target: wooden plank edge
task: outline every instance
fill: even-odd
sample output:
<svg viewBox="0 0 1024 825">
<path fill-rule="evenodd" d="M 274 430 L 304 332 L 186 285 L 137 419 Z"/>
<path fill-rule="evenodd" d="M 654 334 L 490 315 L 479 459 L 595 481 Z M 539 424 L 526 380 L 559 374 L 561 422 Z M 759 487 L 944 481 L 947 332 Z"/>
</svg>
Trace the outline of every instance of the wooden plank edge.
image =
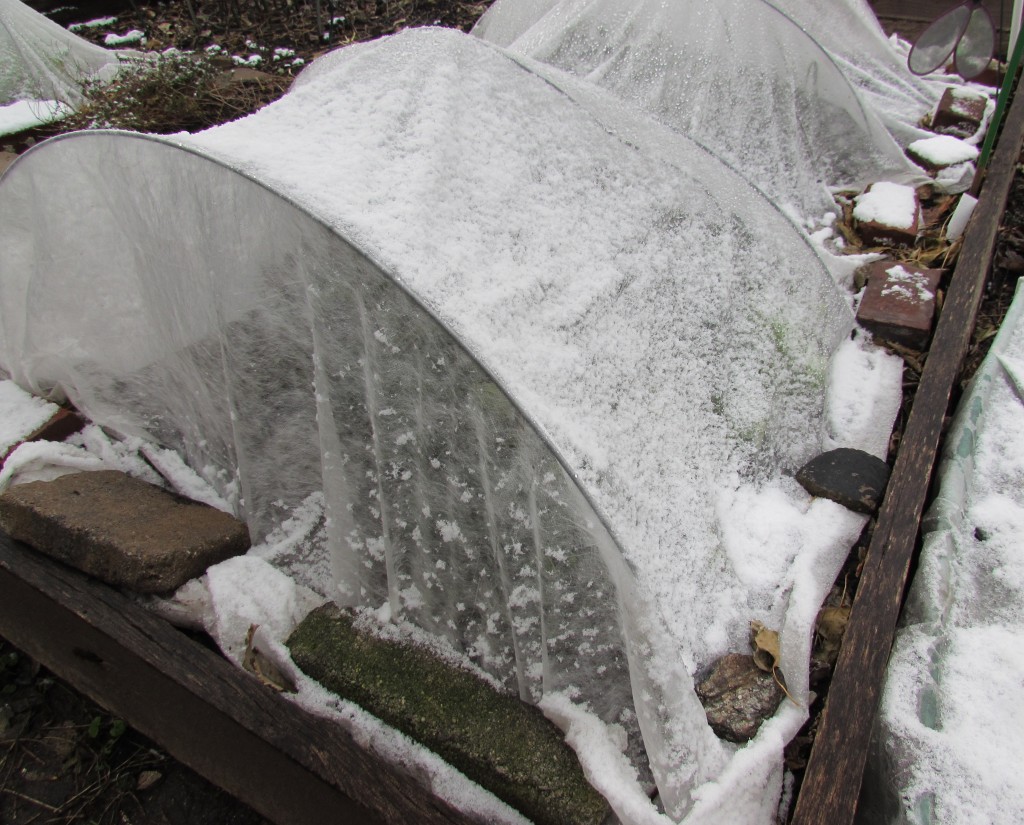
<svg viewBox="0 0 1024 825">
<path fill-rule="evenodd" d="M 337 825 L 344 822 L 453 823 L 468 825 L 477 822 L 432 794 L 419 780 L 357 744 L 345 729 L 307 712 L 155 616 L 118 591 L 32 551 L 0 532 L 0 635 L 166 749 L 171 755 L 279 825 Z"/>
<path fill-rule="evenodd" d="M 1024 80 L 1022 76 L 963 245 L 945 301 L 869 548 L 844 639 L 794 812 L 793 825 L 846 825 L 854 819 L 886 668 L 936 457 L 944 419 L 969 342 L 993 255 L 999 224 L 1005 207 L 1024 136 Z"/>
</svg>

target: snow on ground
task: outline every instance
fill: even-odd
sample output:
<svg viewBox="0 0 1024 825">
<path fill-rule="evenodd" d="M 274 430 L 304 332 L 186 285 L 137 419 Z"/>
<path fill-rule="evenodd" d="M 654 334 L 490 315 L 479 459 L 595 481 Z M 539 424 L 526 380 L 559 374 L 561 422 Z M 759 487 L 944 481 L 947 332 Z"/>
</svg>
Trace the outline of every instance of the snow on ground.
<svg viewBox="0 0 1024 825">
<path fill-rule="evenodd" d="M 13 134 L 58 120 L 69 114 L 71 110 L 65 104 L 51 100 L 22 100 L 0 106 L 0 135 Z"/>
<path fill-rule="evenodd" d="M 113 48 L 135 44 L 144 44 L 146 39 L 143 31 L 136 29 L 132 29 L 122 35 L 118 35 L 113 33 L 107 34 L 104 38 L 104 44 L 108 47 Z"/>
</svg>

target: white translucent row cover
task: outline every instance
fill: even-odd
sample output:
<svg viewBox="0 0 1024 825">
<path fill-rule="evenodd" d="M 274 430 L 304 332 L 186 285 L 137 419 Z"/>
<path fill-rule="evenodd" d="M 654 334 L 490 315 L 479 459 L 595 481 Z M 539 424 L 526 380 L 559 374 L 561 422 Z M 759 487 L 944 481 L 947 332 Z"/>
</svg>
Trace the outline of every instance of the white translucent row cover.
<svg viewBox="0 0 1024 825">
<path fill-rule="evenodd" d="M 732 765 L 736 748 L 715 738 L 694 691 L 694 678 L 718 655 L 745 647 L 751 612 L 786 623 L 788 584 L 753 576 L 723 550 L 723 496 L 771 483 L 798 490 L 786 475 L 821 449 L 830 355 L 853 326 L 848 306 L 802 234 L 757 191 L 706 151 L 600 90 L 549 69 L 541 79 L 489 44 L 457 32 L 427 28 L 340 50 L 315 62 L 282 100 L 245 119 L 193 136 L 158 138 L 108 132 L 82 133 L 48 142 L 18 159 L 0 182 L 0 365 L 36 393 L 64 393 L 99 423 L 176 449 L 243 515 L 257 541 L 313 493 L 324 491 L 333 580 L 318 585 L 341 603 L 383 609 L 434 634 L 530 702 L 558 690 L 627 731 L 633 767 L 656 780 L 667 813 L 681 819 L 707 782 L 773 811 L 781 788 L 781 741 L 770 740 L 758 770 Z M 805 696 L 808 628 L 784 639 L 791 690 Z M 819 575 L 826 591 L 836 570 L 823 565 Z M 806 711 L 792 705 L 792 734 Z M 795 538 L 782 557 L 800 558 Z"/>
<path fill-rule="evenodd" d="M 82 100 L 82 82 L 95 76 L 109 78 L 116 72 L 118 60 L 116 54 L 93 44 L 75 35 L 18 0 L 0 0 L 0 105 L 22 100 L 57 101 L 77 106 Z"/>
<path fill-rule="evenodd" d="M 1024 682 L 1024 558 L 1020 549 L 1024 520 L 1024 293 L 1020 286 L 989 353 L 960 403 L 945 441 L 936 496 L 922 523 L 922 551 L 889 661 L 874 751 L 869 766 L 865 802 L 874 821 L 918 825 L 952 822 L 1014 822 L 1024 820 L 1024 783 L 1018 767 L 1024 759 L 1022 689 Z"/>
<path fill-rule="evenodd" d="M 864 104 L 855 87 L 826 50 L 773 4 L 758 0 L 497 0 L 480 20 L 472 33 L 516 54 L 569 71 L 611 91 L 715 153 L 784 208 L 811 220 L 836 209 L 829 189 L 863 186 L 878 179 L 912 183 L 921 178 L 921 170 L 911 164 L 872 108 Z"/>
<path fill-rule="evenodd" d="M 933 136 L 920 125 L 922 119 L 933 111 L 947 86 L 963 83 L 958 76 L 939 73 L 923 77 L 915 76 L 908 68 L 906 55 L 892 46 L 866 0 L 833 0 L 823 3 L 812 0 L 767 0 L 793 20 L 825 50 L 860 94 L 865 103 L 880 119 L 899 144 L 904 148 L 915 140 Z"/>
</svg>

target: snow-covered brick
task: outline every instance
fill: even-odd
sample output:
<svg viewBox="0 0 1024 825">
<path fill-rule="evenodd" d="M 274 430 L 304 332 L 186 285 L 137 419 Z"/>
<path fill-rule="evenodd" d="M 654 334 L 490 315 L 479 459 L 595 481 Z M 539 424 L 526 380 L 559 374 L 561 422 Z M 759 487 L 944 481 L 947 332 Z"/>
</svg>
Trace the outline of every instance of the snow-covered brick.
<svg viewBox="0 0 1024 825">
<path fill-rule="evenodd" d="M 856 197 L 853 213 L 859 234 L 868 246 L 912 246 L 919 230 L 920 208 L 916 192 L 913 187 L 889 182 L 879 182 L 870 185 L 865 192 Z"/>
<path fill-rule="evenodd" d="M 984 95 L 959 87 L 950 87 L 944 93 L 932 117 L 932 130 L 937 133 L 967 139 L 975 134 L 983 121 L 988 100 Z"/>
<path fill-rule="evenodd" d="M 931 138 L 921 139 L 910 144 L 907 151 L 911 159 L 930 170 L 935 170 L 973 161 L 977 159 L 979 152 L 976 147 L 952 135 L 942 135 Z"/>
<path fill-rule="evenodd" d="M 891 261 L 880 261 L 870 265 L 867 286 L 857 314 L 858 322 L 877 337 L 916 349 L 922 349 L 927 343 L 931 330 L 935 307 L 935 295 L 942 273 L 941 269 L 928 269 L 905 263 L 895 264 Z"/>
<path fill-rule="evenodd" d="M 4 458 L 10 449 L 44 426 L 60 410 L 57 406 L 27 393 L 10 380 L 0 381 L 0 457 Z"/>
</svg>

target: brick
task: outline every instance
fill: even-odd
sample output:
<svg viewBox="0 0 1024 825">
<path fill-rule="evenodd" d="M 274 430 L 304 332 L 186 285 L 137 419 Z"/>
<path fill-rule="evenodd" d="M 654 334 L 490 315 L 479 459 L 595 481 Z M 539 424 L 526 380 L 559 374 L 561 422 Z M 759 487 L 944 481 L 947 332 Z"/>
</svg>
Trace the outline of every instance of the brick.
<svg viewBox="0 0 1024 825">
<path fill-rule="evenodd" d="M 939 135 L 934 137 L 914 141 L 908 147 L 906 153 L 910 159 L 930 172 L 934 172 L 947 167 L 967 162 L 972 162 L 977 160 L 979 153 L 978 149 L 962 140 L 951 135 Z"/>
<path fill-rule="evenodd" d="M 914 206 L 913 221 L 909 226 L 896 226 L 879 220 L 863 218 L 863 195 L 857 197 L 853 213 L 856 230 L 866 247 L 914 247 L 920 228 L 920 203 L 917 193 L 910 187 L 884 183 L 868 185 L 864 195 L 880 190 L 883 185 L 894 190 L 904 190 L 913 197 Z"/>
<path fill-rule="evenodd" d="M 867 272 L 867 284 L 857 312 L 857 321 L 878 338 L 915 349 L 924 349 L 930 336 L 935 310 L 935 295 L 943 270 L 923 268 L 906 263 L 880 261 L 869 265 Z"/>
<path fill-rule="evenodd" d="M 975 135 L 984 119 L 987 99 L 982 95 L 966 90 L 961 87 L 950 87 L 945 90 L 932 117 L 931 130 L 939 134 L 950 135 L 963 139 Z"/>
<path fill-rule="evenodd" d="M 85 421 L 75 411 L 64 409 L 58 409 L 51 419 L 34 431 L 28 434 L 4 450 L 0 451 L 0 467 L 4 464 L 11 453 L 22 443 L 41 440 L 50 441 L 63 441 L 71 435 L 80 431 L 85 426 Z"/>
<path fill-rule="evenodd" d="M 246 551 L 250 545 L 246 526 L 230 515 L 114 471 L 68 474 L 55 480 L 17 485 L 0 494 L 0 527 L 17 540 L 108 583 L 142 593 L 168 592 L 203 573 L 209 566 Z"/>
</svg>

